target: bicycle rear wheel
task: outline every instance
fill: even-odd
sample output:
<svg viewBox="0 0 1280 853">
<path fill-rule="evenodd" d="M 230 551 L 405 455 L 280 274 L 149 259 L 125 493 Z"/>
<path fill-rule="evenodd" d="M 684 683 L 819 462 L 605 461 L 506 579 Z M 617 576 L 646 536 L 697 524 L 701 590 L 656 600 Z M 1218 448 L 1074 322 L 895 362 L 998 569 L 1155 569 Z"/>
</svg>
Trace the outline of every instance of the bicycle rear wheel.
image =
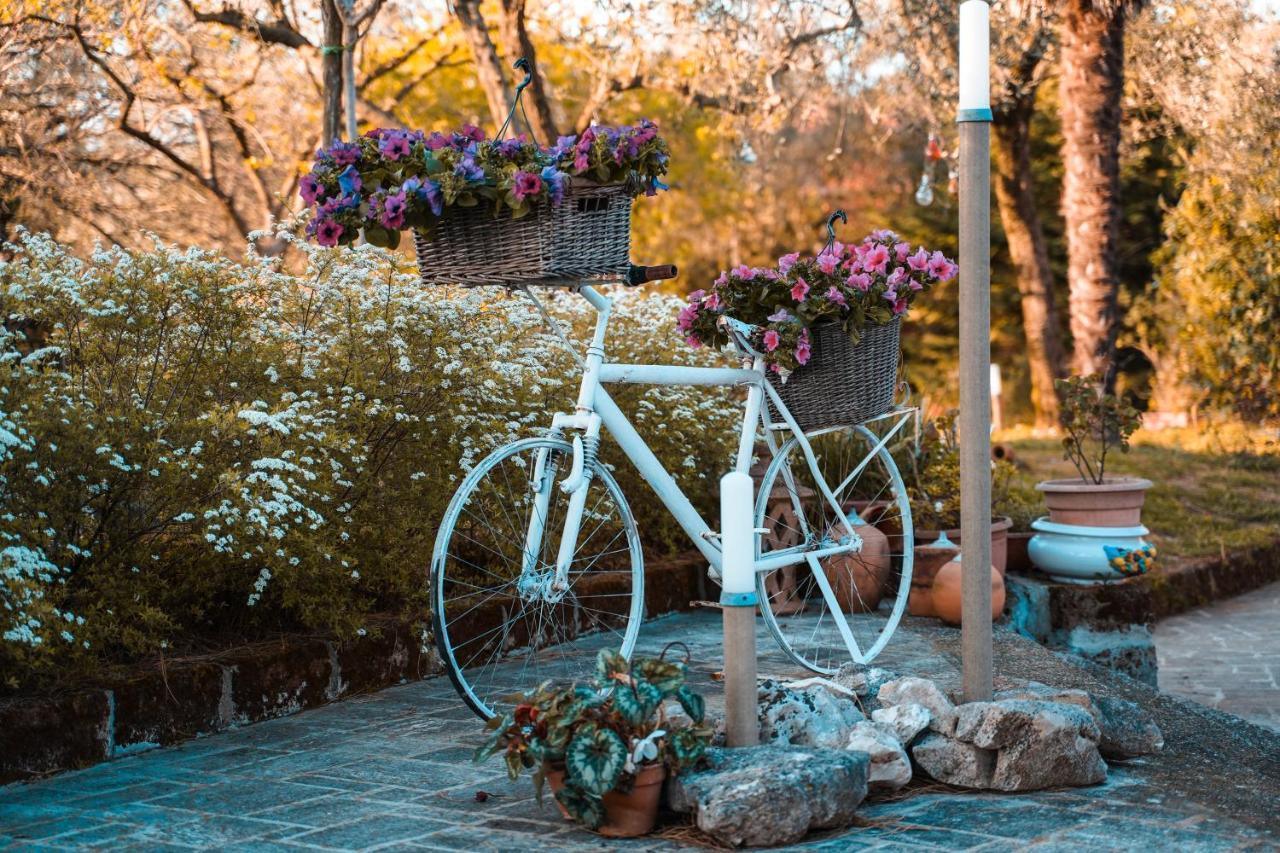
<svg viewBox="0 0 1280 853">
<path fill-rule="evenodd" d="M 808 436 L 818 469 L 863 542 L 861 551 L 820 561 L 859 652 L 852 655 L 830 608 L 807 563 L 757 575 L 757 590 L 764 622 L 784 651 L 796 662 L 817 673 L 829 675 L 851 660 L 865 664 L 879 654 L 897 627 L 907 603 L 913 559 L 913 531 L 906 487 L 887 447 L 871 452 L 880 439 L 865 426 L 824 429 Z M 760 538 L 760 556 L 803 545 L 810 550 L 847 535 L 835 509 L 822 496 L 797 439 L 793 437 L 782 446 L 765 473 L 757 501 L 757 527 L 769 531 Z"/>
<path fill-rule="evenodd" d="M 436 644 L 451 679 L 468 706 L 486 720 L 502 710 L 504 698 L 549 680 L 568 680 L 591 671 L 596 651 L 608 646 L 630 657 L 643 615 L 643 559 L 637 529 L 623 494 L 610 473 L 598 462 L 592 467 L 584 513 L 567 575 L 567 590 L 553 590 L 556 559 L 569 499 L 556 482 L 568 471 L 573 449 L 564 440 L 548 438 L 520 440 L 494 451 L 474 468 L 453 496 L 438 533 L 433 554 L 431 596 Z M 529 538 L 531 519 L 543 529 L 543 535 Z"/>
</svg>

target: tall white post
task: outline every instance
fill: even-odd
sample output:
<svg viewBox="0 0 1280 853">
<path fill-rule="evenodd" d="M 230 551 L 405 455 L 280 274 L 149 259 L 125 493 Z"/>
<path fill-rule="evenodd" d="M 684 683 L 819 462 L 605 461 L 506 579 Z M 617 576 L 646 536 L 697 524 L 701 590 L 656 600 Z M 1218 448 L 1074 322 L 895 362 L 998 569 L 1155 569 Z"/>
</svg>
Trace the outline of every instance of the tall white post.
<svg viewBox="0 0 1280 853">
<path fill-rule="evenodd" d="M 729 747 L 756 746 L 759 738 L 755 625 L 757 603 L 754 565 L 755 557 L 754 538 L 753 481 L 746 472 L 732 471 L 721 479 L 722 608 L 724 629 L 724 679 L 726 722 L 726 742 Z"/>
<path fill-rule="evenodd" d="M 991 602 L 990 341 L 990 125 L 992 118 L 989 97 L 989 6 L 984 0 L 965 0 L 960 6 L 959 75 L 960 90 L 958 116 L 960 136 L 959 185 L 960 268 L 959 277 L 961 525 L 962 574 L 962 630 L 963 692 L 965 702 L 990 700 L 993 691 Z"/>
</svg>

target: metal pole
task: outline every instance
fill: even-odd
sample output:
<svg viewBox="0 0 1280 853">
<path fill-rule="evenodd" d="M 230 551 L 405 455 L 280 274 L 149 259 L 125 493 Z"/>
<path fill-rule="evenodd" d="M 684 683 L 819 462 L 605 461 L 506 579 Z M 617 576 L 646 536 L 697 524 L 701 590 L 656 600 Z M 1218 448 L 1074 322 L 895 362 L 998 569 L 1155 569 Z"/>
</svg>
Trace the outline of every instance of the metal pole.
<svg viewBox="0 0 1280 853">
<path fill-rule="evenodd" d="M 734 470 L 721 479 L 722 608 L 724 633 L 724 680 L 726 723 L 726 742 L 729 747 L 755 746 L 759 739 L 757 672 L 755 628 L 757 599 L 755 592 L 753 500 L 754 486 L 749 474 Z"/>
</svg>

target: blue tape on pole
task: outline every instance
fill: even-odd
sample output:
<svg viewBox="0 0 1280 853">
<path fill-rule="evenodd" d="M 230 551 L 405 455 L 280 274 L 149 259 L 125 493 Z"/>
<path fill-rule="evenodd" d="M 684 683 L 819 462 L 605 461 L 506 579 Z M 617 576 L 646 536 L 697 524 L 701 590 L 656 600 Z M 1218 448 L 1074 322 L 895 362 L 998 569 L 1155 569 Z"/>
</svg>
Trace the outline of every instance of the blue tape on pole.
<svg viewBox="0 0 1280 853">
<path fill-rule="evenodd" d="M 974 109 L 962 109 L 957 112 L 957 123 L 974 122 L 989 122 L 993 121 L 993 114 L 990 108 L 978 108 Z"/>
<path fill-rule="evenodd" d="M 720 598 L 720 605 L 728 607 L 755 607 L 758 603 L 758 598 L 754 591 L 742 593 L 730 593 L 722 591 Z"/>
</svg>

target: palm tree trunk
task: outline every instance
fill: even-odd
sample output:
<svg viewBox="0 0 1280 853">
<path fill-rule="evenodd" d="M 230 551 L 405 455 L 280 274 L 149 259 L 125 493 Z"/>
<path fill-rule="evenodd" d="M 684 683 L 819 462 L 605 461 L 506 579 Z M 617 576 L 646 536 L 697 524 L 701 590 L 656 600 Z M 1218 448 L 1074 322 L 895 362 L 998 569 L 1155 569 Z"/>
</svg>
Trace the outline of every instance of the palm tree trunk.
<svg viewBox="0 0 1280 853">
<path fill-rule="evenodd" d="M 995 187 L 998 207 L 1011 258 L 1016 270 L 1032 389 L 1032 400 L 1037 427 L 1057 427 L 1059 418 L 1059 400 L 1054 385 L 1065 369 L 1064 351 L 1054 299 L 1054 284 L 1046 243 L 1031 184 L 1030 120 L 1034 111 L 1035 96 L 1035 91 L 996 110 L 993 125 L 993 156 L 996 175 Z"/>
<path fill-rule="evenodd" d="M 1080 374 L 1105 373 L 1114 353 L 1119 321 L 1118 301 L 1119 152 L 1124 75 L 1123 58 L 1125 11 L 1123 3 L 1094 0 L 1071 0 L 1064 4 L 1060 96 L 1064 169 L 1062 204 L 1068 244 L 1068 275 L 1070 294 L 1070 326 L 1074 345 L 1073 366 Z"/>
</svg>

